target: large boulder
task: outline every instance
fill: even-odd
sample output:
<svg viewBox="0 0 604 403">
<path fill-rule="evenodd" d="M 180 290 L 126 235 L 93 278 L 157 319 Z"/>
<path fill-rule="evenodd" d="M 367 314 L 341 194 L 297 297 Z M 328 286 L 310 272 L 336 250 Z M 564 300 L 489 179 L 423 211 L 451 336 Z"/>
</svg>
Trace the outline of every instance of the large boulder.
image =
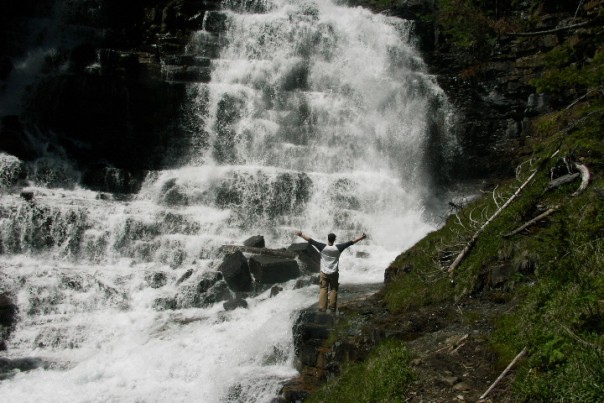
<svg viewBox="0 0 604 403">
<path fill-rule="evenodd" d="M 181 284 L 178 292 L 175 298 L 176 301 L 175 308 L 206 307 L 215 303 L 232 299 L 231 292 L 226 282 L 220 272 L 207 272 L 198 276 L 190 278 Z M 165 309 L 175 309 L 170 305 L 172 302 L 168 300 Z M 161 305 L 158 301 L 158 305 Z"/>
<path fill-rule="evenodd" d="M 12 378 L 17 374 L 41 368 L 47 369 L 50 365 L 50 363 L 39 358 L 31 357 L 22 358 L 10 359 L 4 357 L 0 357 L 0 381 Z"/>
<path fill-rule="evenodd" d="M 167 284 L 167 276 L 165 272 L 159 271 L 149 272 L 145 273 L 144 278 L 147 285 L 152 288 L 161 288 Z"/>
<path fill-rule="evenodd" d="M 299 364 L 304 366 L 317 367 L 324 365 L 326 359 L 319 359 L 324 353 L 323 345 L 328 338 L 335 324 L 335 317 L 330 314 L 315 311 L 313 308 L 301 311 L 293 326 L 294 343 L 294 347 Z"/>
<path fill-rule="evenodd" d="M 265 241 L 263 236 L 261 235 L 255 235 L 245 240 L 243 243 L 244 246 L 253 247 L 264 248 L 265 246 Z"/>
<path fill-rule="evenodd" d="M 223 261 L 217 270 L 223 275 L 225 281 L 232 290 L 236 292 L 240 292 L 251 291 L 253 282 L 247 260 L 241 251 L 234 251 L 236 252 L 225 255 Z"/>
<path fill-rule="evenodd" d="M 303 243 L 293 243 L 288 247 L 287 251 L 295 254 L 299 259 L 302 264 L 303 270 L 314 273 L 318 273 L 320 270 L 320 254 L 308 241 Z"/>
<path fill-rule="evenodd" d="M 23 162 L 14 156 L 0 151 L 0 188 L 16 186 L 26 178 L 26 170 Z"/>
<path fill-rule="evenodd" d="M 263 284 L 272 284 L 285 282 L 298 277 L 301 274 L 296 260 L 292 259 L 260 255 L 250 257 L 249 264 L 250 270 L 254 277 L 256 282 Z"/>
<path fill-rule="evenodd" d="M 236 310 L 234 309 L 241 308 L 247 308 L 248 306 L 247 301 L 244 301 L 246 300 L 241 298 L 238 298 L 228 301 L 223 304 L 223 308 L 227 311 Z"/>
<path fill-rule="evenodd" d="M 6 349 L 5 342 L 13 328 L 16 318 L 17 308 L 8 295 L 4 294 L 0 294 L 0 351 L 4 350 Z"/>
<path fill-rule="evenodd" d="M 90 189 L 103 192 L 127 194 L 136 193 L 140 190 L 146 173 L 143 171 L 129 170 L 105 166 L 97 164 L 87 168 L 82 174 L 81 183 Z"/>
</svg>

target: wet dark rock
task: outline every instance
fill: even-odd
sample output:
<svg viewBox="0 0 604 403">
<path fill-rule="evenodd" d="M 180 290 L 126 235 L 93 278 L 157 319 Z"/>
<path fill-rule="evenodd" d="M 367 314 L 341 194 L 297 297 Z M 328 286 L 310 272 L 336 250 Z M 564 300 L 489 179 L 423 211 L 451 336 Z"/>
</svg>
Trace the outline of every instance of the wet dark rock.
<svg viewBox="0 0 604 403">
<path fill-rule="evenodd" d="M 308 241 L 303 243 L 294 243 L 289 246 L 287 250 L 295 254 L 299 259 L 302 264 L 302 269 L 308 272 L 314 273 L 318 273 L 320 270 L 320 254 Z"/>
<path fill-rule="evenodd" d="M 250 271 L 254 276 L 255 281 L 259 283 L 267 284 L 282 283 L 298 277 L 300 273 L 296 260 L 291 259 L 268 256 L 257 255 L 250 258 L 249 263 Z"/>
<path fill-rule="evenodd" d="M 236 292 L 247 291 L 252 291 L 252 278 L 247 260 L 241 251 L 234 251 L 236 252 L 225 255 L 223 261 L 217 270 L 223 275 L 225 280 L 231 289 Z"/>
<path fill-rule="evenodd" d="M 169 82 L 200 83 L 206 83 L 210 81 L 211 77 L 211 68 L 207 67 L 189 66 L 169 66 L 163 66 L 162 71 L 164 79 Z"/>
<path fill-rule="evenodd" d="M 312 180 L 304 173 L 282 173 L 273 178 L 261 172 L 253 174 L 247 174 L 233 173 L 231 178 L 222 182 L 215 192 L 215 202 L 218 207 L 233 209 L 240 219 L 250 226 L 257 224 L 258 220 L 265 220 L 292 213 L 304 205 L 310 198 L 312 190 Z M 234 153 L 233 146 L 228 144 L 226 136 L 220 144 L 216 144 L 217 152 L 223 153 L 221 148 L 225 147 L 224 153 Z M 230 119 L 236 120 L 237 111 L 225 111 L 223 113 L 225 119 L 230 122 Z M 228 130 L 227 126 L 232 123 L 225 122 L 221 123 L 222 130 Z"/>
<path fill-rule="evenodd" d="M 219 272 L 206 272 L 197 278 L 182 285 L 176 297 L 178 308 L 201 307 L 205 307 L 221 301 L 229 301 L 232 297 L 231 292 L 221 273 Z"/>
<path fill-rule="evenodd" d="M 248 305 L 246 300 L 239 298 L 238 298 L 228 301 L 223 304 L 223 308 L 227 311 L 236 310 L 234 309 L 241 308 L 247 308 Z"/>
<path fill-rule="evenodd" d="M 16 186 L 24 183 L 27 173 L 24 163 L 16 157 L 5 153 L 0 153 L 0 188 L 5 187 L 7 188 Z"/>
<path fill-rule="evenodd" d="M 188 217 L 184 215 L 173 212 L 162 212 L 158 220 L 162 230 L 162 233 L 173 234 L 183 234 L 190 235 L 195 234 L 199 231 L 200 225 L 196 222 Z"/>
<path fill-rule="evenodd" d="M 87 211 L 82 207 L 64 208 L 58 208 L 50 206 L 39 205 L 35 203 L 25 203 L 19 211 L 8 211 L 10 230 L 4 233 L 2 244 L 5 252 L 21 253 L 25 249 L 32 251 L 42 251 L 50 249 L 57 245 L 65 246 L 65 252 L 77 254 L 80 248 L 80 242 L 87 227 Z M 23 215 L 28 216 L 27 220 L 23 220 Z"/>
<path fill-rule="evenodd" d="M 144 222 L 131 217 L 129 217 L 124 222 L 114 241 L 114 248 L 123 253 L 127 253 L 133 246 L 136 241 L 150 241 L 156 237 L 160 233 L 157 225 Z M 150 245 L 151 248 L 155 248 L 158 246 L 156 245 Z M 154 252 L 154 249 L 153 250 L 149 252 Z"/>
<path fill-rule="evenodd" d="M 206 292 L 212 288 L 212 287 L 224 278 L 221 272 L 209 272 L 208 273 L 204 273 L 201 277 L 197 282 L 197 290 L 200 294 Z"/>
<path fill-rule="evenodd" d="M 180 267 L 185 260 L 187 255 L 185 251 L 179 241 L 170 241 L 164 246 L 162 251 L 157 258 L 160 262 L 165 264 L 169 266 L 173 269 Z"/>
<path fill-rule="evenodd" d="M 254 247 L 263 248 L 265 247 L 265 241 L 263 236 L 261 235 L 255 235 L 245 240 L 243 243 L 244 246 Z"/>
<path fill-rule="evenodd" d="M 36 159 L 28 164 L 28 179 L 35 184 L 51 188 L 60 188 L 73 189 L 77 184 L 79 175 L 70 162 L 58 158 L 50 157 L 41 157 Z"/>
<path fill-rule="evenodd" d="M 283 292 L 283 288 L 275 285 L 271 288 L 270 297 L 271 298 L 277 296 L 282 290 Z"/>
<path fill-rule="evenodd" d="M 232 298 L 231 292 L 227 284 L 223 279 L 215 284 L 206 291 L 197 295 L 194 302 L 194 306 L 200 307 L 204 307 L 221 301 L 226 301 Z"/>
<path fill-rule="evenodd" d="M 17 310 L 17 306 L 13 302 L 11 298 L 6 294 L 0 294 L 0 351 L 6 350 L 5 341 L 9 336 L 14 326 L 16 319 Z"/>
<path fill-rule="evenodd" d="M 100 165 L 96 165 L 87 168 L 82 175 L 81 184 L 90 189 L 102 192 L 127 194 L 136 193 L 140 190 L 143 181 L 145 177 L 145 172 L 141 171 L 133 171 Z"/>
<path fill-rule="evenodd" d="M 224 13 L 213 11 L 209 11 L 207 15 L 205 23 L 205 30 L 212 33 L 219 33 L 225 31 L 227 27 L 226 25 L 227 21 L 227 17 Z"/>
<path fill-rule="evenodd" d="M 324 350 L 322 349 L 332 330 L 335 324 L 335 316 L 330 313 L 322 313 L 312 309 L 302 311 L 294 323 L 293 329 L 294 337 L 294 346 L 299 363 L 304 366 L 317 367 L 319 359 Z"/>
<path fill-rule="evenodd" d="M 193 269 L 189 269 L 176 281 L 176 285 L 178 285 L 190 278 L 193 273 Z"/>
<path fill-rule="evenodd" d="M 315 275 L 310 277 L 305 277 L 299 278 L 296 282 L 294 286 L 294 289 L 298 289 L 310 286 L 311 285 L 319 285 L 320 281 L 320 279 L 319 275 Z"/>
<path fill-rule="evenodd" d="M 145 274 L 145 280 L 149 287 L 154 288 L 160 288 L 166 285 L 167 283 L 167 276 L 165 272 L 162 272 L 159 271 L 155 272 L 150 272 Z"/>
<path fill-rule="evenodd" d="M 167 181 L 162 185 L 161 192 L 159 199 L 159 203 L 170 206 L 185 206 L 189 204 L 189 198 L 184 187 L 178 183 L 176 179 L 172 178 Z"/>
<path fill-rule="evenodd" d="M 32 201 L 34 198 L 34 192 L 32 191 L 24 191 L 20 192 L 20 197 L 26 201 Z"/>
<path fill-rule="evenodd" d="M 153 309 L 154 309 L 158 311 L 169 310 L 173 310 L 177 309 L 177 299 L 174 297 L 157 297 L 153 302 Z"/>
<path fill-rule="evenodd" d="M 222 6 L 219 0 L 178 0 L 161 3 L 148 1 L 120 2 L 108 0 L 72 2 L 58 9 L 51 0 L 7 4 L 0 15 L 0 89 L 5 88 L 14 68 L 12 61 L 22 59 L 29 48 L 43 46 L 43 38 L 48 38 L 48 31 L 30 28 L 53 18 L 57 21 L 53 26 L 56 46 L 41 67 L 41 74 L 28 85 L 24 98 L 25 112 L 11 118 L 2 115 L 0 148 L 27 161 L 42 155 L 37 143 L 30 141 L 28 127 L 35 126 L 49 137 L 52 144 L 62 147 L 80 169 L 97 164 L 139 172 L 174 164 L 172 156 L 182 156 L 180 141 L 187 136 L 187 128 L 178 124 L 183 104 L 187 99 L 185 85 L 175 81 L 207 81 L 209 77 L 209 60 L 182 60 L 170 56 L 183 55 L 191 33 L 200 29 L 205 18 L 211 31 L 218 32 L 225 28 L 226 16 L 216 12 Z M 217 35 L 207 45 L 207 56 L 218 57 L 220 45 Z"/>
<path fill-rule="evenodd" d="M 50 363 L 39 358 L 27 357 L 28 358 L 7 359 L 9 358 L 0 357 L 0 380 L 10 379 L 15 375 L 20 372 L 25 372 L 40 368 L 48 368 L 50 365 Z"/>
<path fill-rule="evenodd" d="M 222 301 L 227 301 L 232 299 L 232 294 L 228 286 L 220 272 L 207 272 L 180 284 L 178 292 L 175 298 L 176 308 L 206 307 L 212 304 Z"/>
</svg>

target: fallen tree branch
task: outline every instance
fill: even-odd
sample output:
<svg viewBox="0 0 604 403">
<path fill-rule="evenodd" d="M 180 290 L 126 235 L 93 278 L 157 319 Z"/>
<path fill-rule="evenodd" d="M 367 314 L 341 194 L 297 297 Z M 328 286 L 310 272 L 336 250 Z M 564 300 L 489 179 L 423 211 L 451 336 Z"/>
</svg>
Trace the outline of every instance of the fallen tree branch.
<svg viewBox="0 0 604 403">
<path fill-rule="evenodd" d="M 525 355 L 527 351 L 527 347 L 524 347 L 521 352 L 516 355 L 516 356 L 512 361 L 499 376 L 487 390 L 486 392 L 482 394 L 479 398 L 479 400 L 482 400 L 486 398 L 486 397 L 495 387 L 503 378 L 516 363 L 521 357 Z"/>
<path fill-rule="evenodd" d="M 524 37 L 531 36 L 536 36 L 554 33 L 560 32 L 566 30 L 574 29 L 588 25 L 591 21 L 583 21 L 583 22 L 567 26 L 542 31 L 528 32 L 508 33 L 508 35 Z"/>
<path fill-rule="evenodd" d="M 528 178 L 504 204 L 481 226 L 476 232 L 447 270 L 450 276 L 463 260 L 467 254 L 471 249 L 477 240 L 480 235 L 484 230 L 505 208 L 511 204 L 520 193 L 531 181 L 537 173 L 539 171 L 535 170 Z"/>
<path fill-rule="evenodd" d="M 546 211 L 538 216 L 532 219 L 516 229 L 502 236 L 505 238 L 510 237 L 522 231 L 532 225 L 536 223 L 546 217 L 554 213 L 558 208 L 558 206 L 551 208 Z"/>
<path fill-rule="evenodd" d="M 579 170 L 581 177 L 581 184 L 577 191 L 572 194 L 573 197 L 578 195 L 586 189 L 589 183 L 591 177 L 590 172 L 587 167 L 583 164 L 575 163 L 575 167 Z"/>
<path fill-rule="evenodd" d="M 600 350 L 602 349 L 597 346 L 582 339 L 568 328 L 564 325 L 562 323 L 558 322 L 559 326 L 578 342 L 588 348 L 593 349 L 597 351 L 602 351 Z"/>
<path fill-rule="evenodd" d="M 570 109 L 579 102 L 588 97 L 591 93 L 599 91 L 603 91 L 604 87 L 598 87 L 591 90 L 584 94 L 580 97 L 575 100 L 564 109 L 566 110 Z"/>
<path fill-rule="evenodd" d="M 574 173 L 572 174 L 568 174 L 555 179 L 549 182 L 547 186 L 545 191 L 547 191 L 573 181 L 578 178 L 581 174 L 579 173 Z"/>
</svg>

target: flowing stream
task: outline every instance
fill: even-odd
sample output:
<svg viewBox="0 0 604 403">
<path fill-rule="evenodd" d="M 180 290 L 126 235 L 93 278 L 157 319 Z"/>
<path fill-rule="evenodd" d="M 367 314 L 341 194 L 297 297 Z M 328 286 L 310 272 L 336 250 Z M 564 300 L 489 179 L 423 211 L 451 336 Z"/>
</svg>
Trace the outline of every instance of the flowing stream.
<svg viewBox="0 0 604 403">
<path fill-rule="evenodd" d="M 0 399 L 5 402 L 267 402 L 276 397 L 283 382 L 296 375 L 291 327 L 298 311 L 317 303 L 318 285 L 295 288 L 295 280 L 279 285 L 285 290 L 270 298 L 270 289 L 247 295 L 248 308 L 225 311 L 221 302 L 195 300 L 195 285 L 220 265 L 219 246 L 240 243 L 251 235 L 263 234 L 268 248 L 282 248 L 296 241 L 292 231 L 299 229 L 321 240 L 334 231 L 342 242 L 366 231 L 370 238 L 346 250 L 341 259 L 342 284 L 382 283 L 385 268 L 400 253 L 436 227 L 423 205 L 432 192 L 427 155 L 430 125 L 437 123 L 449 148 L 456 146 L 446 129 L 449 116 L 446 99 L 412 45 L 409 22 L 326 1 L 271 0 L 246 8 L 235 2 L 225 3 L 226 26 L 220 58 L 213 60 L 211 82 L 189 85 L 190 107 L 183 119 L 196 130 L 189 155 L 183 156 L 182 168 L 150 173 L 141 190 L 132 200 L 122 201 L 79 188 L 50 188 L 32 180 L 29 189 L 35 192 L 35 201 L 28 202 L 14 194 L 3 194 L 1 212 L 0 292 L 7 292 L 18 304 L 18 324 L 0 357 L 11 359 L 35 358 L 39 368 L 14 374 L 0 382 Z M 192 38 L 187 52 L 197 55 L 211 34 L 200 30 Z M 8 156 L 1 167 L 6 172 L 12 168 Z"/>
</svg>

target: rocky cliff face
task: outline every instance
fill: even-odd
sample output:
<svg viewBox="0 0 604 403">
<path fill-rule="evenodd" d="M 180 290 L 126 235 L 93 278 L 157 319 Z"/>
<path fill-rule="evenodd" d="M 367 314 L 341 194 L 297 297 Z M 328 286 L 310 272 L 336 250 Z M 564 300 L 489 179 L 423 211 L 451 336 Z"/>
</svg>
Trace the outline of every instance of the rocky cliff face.
<svg viewBox="0 0 604 403">
<path fill-rule="evenodd" d="M 72 162 L 79 171 L 83 171 L 83 184 L 94 189 L 124 193 L 136 191 L 145 170 L 162 168 L 178 163 L 176 156 L 182 157 L 191 146 L 187 142 L 190 124 L 182 119 L 187 83 L 208 81 L 210 59 L 216 56 L 222 19 L 214 12 L 219 8 L 220 0 L 179 0 L 173 1 L 137 0 L 124 3 L 111 0 L 96 0 L 73 2 L 61 0 L 11 2 L 4 6 L 1 24 L 2 37 L 0 57 L 1 118 L 0 149 L 27 161 L 56 156 Z M 192 32 L 201 29 L 205 21 L 207 36 L 200 42 L 205 56 L 190 56 L 185 48 Z"/>
<path fill-rule="evenodd" d="M 591 1 L 578 8 L 574 2 L 550 3 L 535 1 L 513 2 L 500 2 L 493 18 L 505 18 L 509 25 L 504 27 L 496 26 L 492 37 L 478 38 L 483 43 L 461 48 L 434 15 L 444 12 L 438 9 L 438 3 L 431 0 L 407 0 L 391 3 L 382 9 L 373 2 L 350 0 L 355 4 L 372 5 L 380 11 L 415 21 L 415 32 L 419 46 L 432 73 L 437 75 L 439 83 L 448 95 L 456 108 L 457 117 L 454 130 L 461 143 L 463 157 L 451 171 L 451 176 L 457 181 L 493 180 L 509 176 L 519 161 L 518 151 L 525 142 L 531 118 L 555 110 L 572 102 L 579 94 L 571 88 L 561 94 L 538 93 L 533 81 L 540 77 L 547 65 L 546 54 L 560 45 L 572 47 L 578 58 L 591 58 L 598 49 L 601 20 L 599 16 L 602 1 Z M 531 32 L 517 34 L 525 29 Z M 464 10 L 458 10 L 458 18 Z"/>
</svg>

